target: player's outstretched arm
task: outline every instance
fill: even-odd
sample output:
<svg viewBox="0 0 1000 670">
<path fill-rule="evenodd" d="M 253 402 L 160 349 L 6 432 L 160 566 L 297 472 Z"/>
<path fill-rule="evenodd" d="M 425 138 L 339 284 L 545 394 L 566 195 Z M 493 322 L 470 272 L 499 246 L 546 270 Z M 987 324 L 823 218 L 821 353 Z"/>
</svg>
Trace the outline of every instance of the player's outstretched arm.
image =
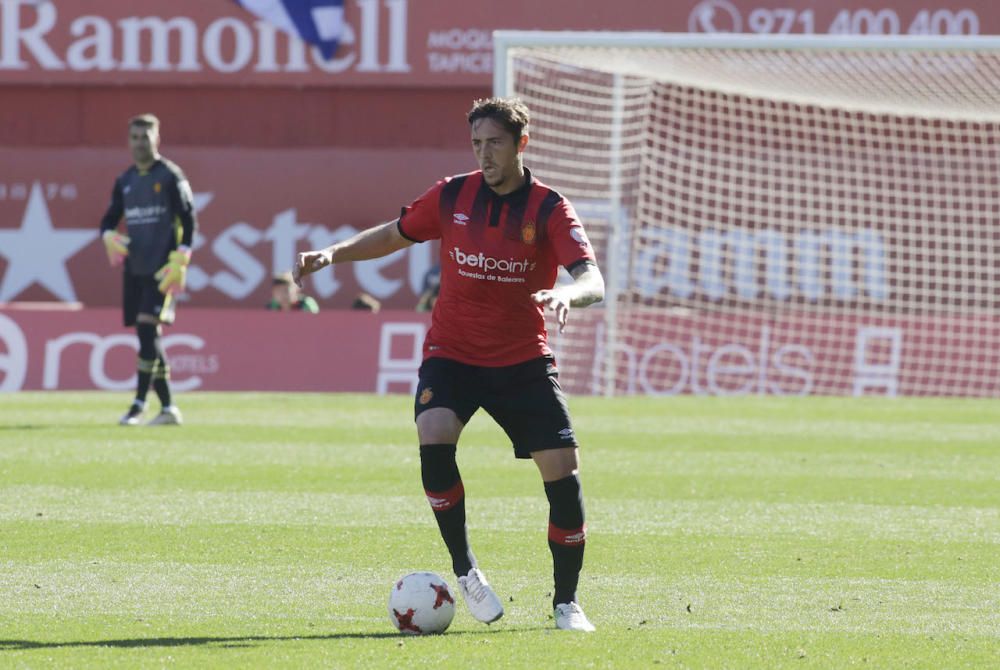
<svg viewBox="0 0 1000 670">
<path fill-rule="evenodd" d="M 598 267 L 592 263 L 586 262 L 574 267 L 570 274 L 575 281 L 571 284 L 551 289 L 541 290 L 531 295 L 535 303 L 555 312 L 560 333 L 564 331 L 568 316 L 571 307 L 585 307 L 596 302 L 603 300 L 605 291 L 603 277 Z"/>
<path fill-rule="evenodd" d="M 315 250 L 298 253 L 293 271 L 294 282 L 301 287 L 301 279 L 308 275 L 334 263 L 365 260 L 382 257 L 409 246 L 415 242 L 402 236 L 397 228 L 397 221 L 393 220 L 363 231 L 346 240 L 320 250 Z"/>
</svg>

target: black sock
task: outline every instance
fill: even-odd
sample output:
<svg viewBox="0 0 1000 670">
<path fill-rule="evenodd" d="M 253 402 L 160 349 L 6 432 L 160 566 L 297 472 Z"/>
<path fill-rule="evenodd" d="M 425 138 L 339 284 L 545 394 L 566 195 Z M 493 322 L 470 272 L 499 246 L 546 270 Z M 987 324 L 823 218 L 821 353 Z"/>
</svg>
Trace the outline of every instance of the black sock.
<svg viewBox="0 0 1000 670">
<path fill-rule="evenodd" d="M 553 560 L 554 589 L 553 606 L 576 601 L 576 591 L 583 562 L 586 534 L 585 518 L 581 486 L 579 476 L 575 474 L 559 480 L 543 483 L 550 505 L 548 541 Z"/>
<path fill-rule="evenodd" d="M 162 407 L 166 407 L 170 405 L 172 400 L 169 385 L 169 375 L 170 369 L 161 350 L 157 363 L 152 382 L 154 389 L 161 403 Z"/>
<path fill-rule="evenodd" d="M 136 325 L 139 344 L 139 352 L 137 366 L 138 378 L 135 399 L 144 403 L 146 398 L 158 356 L 156 348 L 157 333 L 158 325 L 141 322 Z"/>
<path fill-rule="evenodd" d="M 139 386 L 137 393 L 141 392 L 144 400 L 151 383 L 163 407 L 169 406 L 171 402 L 171 395 L 169 385 L 169 367 L 162 346 L 160 327 L 158 324 L 144 323 L 138 323 L 137 327 L 140 349 Z M 148 379 L 144 377 L 148 372 Z"/>
<path fill-rule="evenodd" d="M 452 559 L 454 572 L 458 576 L 465 576 L 477 564 L 470 548 L 467 535 L 464 490 L 456 460 L 456 444 L 431 444 L 420 446 L 422 483 L 427 497 L 435 516 L 440 532 Z"/>
</svg>

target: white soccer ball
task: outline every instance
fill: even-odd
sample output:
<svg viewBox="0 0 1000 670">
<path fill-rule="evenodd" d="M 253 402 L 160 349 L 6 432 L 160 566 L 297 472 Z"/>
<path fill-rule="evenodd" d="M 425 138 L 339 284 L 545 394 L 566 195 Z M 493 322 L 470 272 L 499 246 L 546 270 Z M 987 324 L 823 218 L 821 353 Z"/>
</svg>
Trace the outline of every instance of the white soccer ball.
<svg viewBox="0 0 1000 670">
<path fill-rule="evenodd" d="M 404 576 L 394 583 L 388 600 L 388 610 L 390 621 L 401 633 L 414 635 L 443 633 L 449 626 L 454 616 L 454 597 L 446 582 L 438 575 L 432 572 L 414 572 Z"/>
</svg>

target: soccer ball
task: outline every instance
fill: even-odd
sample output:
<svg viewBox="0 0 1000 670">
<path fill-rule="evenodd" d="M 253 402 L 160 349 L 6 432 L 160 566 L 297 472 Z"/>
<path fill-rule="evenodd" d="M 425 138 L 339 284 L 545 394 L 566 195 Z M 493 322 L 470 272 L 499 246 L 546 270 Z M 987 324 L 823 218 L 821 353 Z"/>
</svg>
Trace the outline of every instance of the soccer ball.
<svg viewBox="0 0 1000 670">
<path fill-rule="evenodd" d="M 432 572 L 414 572 L 404 576 L 395 582 L 390 593 L 388 604 L 389 621 L 403 634 L 442 634 L 449 626 L 454 616 L 454 597 L 446 582 L 438 575 Z"/>
</svg>

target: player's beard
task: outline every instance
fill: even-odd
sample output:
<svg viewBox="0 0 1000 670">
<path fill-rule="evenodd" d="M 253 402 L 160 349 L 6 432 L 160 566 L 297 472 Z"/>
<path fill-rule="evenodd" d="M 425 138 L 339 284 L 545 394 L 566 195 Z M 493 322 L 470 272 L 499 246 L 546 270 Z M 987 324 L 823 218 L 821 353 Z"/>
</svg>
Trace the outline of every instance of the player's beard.
<svg viewBox="0 0 1000 670">
<path fill-rule="evenodd" d="M 500 185 L 505 181 L 505 175 L 503 170 L 497 165 L 483 167 L 483 173 L 484 179 L 488 185 L 492 187 Z"/>
<path fill-rule="evenodd" d="M 152 162 L 153 157 L 153 153 L 151 149 L 144 147 L 137 147 L 132 150 L 133 159 L 136 164 L 148 164 Z"/>
<path fill-rule="evenodd" d="M 501 188 L 511 180 L 513 179 L 517 172 L 517 166 L 505 166 L 499 163 L 492 163 L 487 166 L 483 166 L 482 171 L 484 180 L 488 186 L 494 189 Z"/>
</svg>

